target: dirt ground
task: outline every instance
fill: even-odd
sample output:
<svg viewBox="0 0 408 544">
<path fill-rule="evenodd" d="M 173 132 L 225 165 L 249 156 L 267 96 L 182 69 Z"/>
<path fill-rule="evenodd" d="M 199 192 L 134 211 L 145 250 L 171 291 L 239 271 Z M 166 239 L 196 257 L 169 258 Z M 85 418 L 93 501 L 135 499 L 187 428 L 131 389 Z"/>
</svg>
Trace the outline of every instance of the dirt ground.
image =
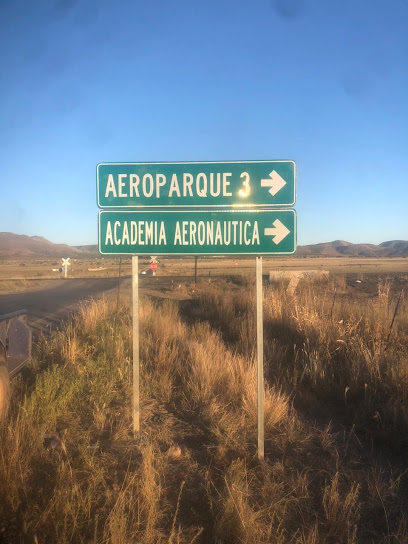
<svg viewBox="0 0 408 544">
<path fill-rule="evenodd" d="M 100 296 L 107 291 L 114 291 L 122 297 L 131 297 L 131 259 L 96 259 L 94 260 L 74 260 L 69 270 L 68 279 L 64 280 L 59 272 L 52 272 L 52 267 L 56 265 L 56 261 L 42 261 L 0 262 L 0 315 L 22 309 L 27 309 L 29 313 L 29 323 L 36 331 L 56 326 L 71 313 L 82 299 Z M 390 290 L 394 298 L 408 292 L 408 259 L 289 258 L 263 258 L 263 273 L 264 283 L 269 283 L 269 271 L 324 270 L 329 272 L 328 277 L 313 282 L 316 290 L 326 290 L 329 281 L 335 297 L 354 299 L 377 298 L 379 291 L 379 284 Z M 255 266 L 254 259 L 201 258 L 197 260 L 197 283 L 195 283 L 195 258 L 159 258 L 157 273 L 154 277 L 144 273 L 149 271 L 149 259 L 139 258 L 139 285 L 140 293 L 159 299 L 187 300 L 196 297 L 205 283 L 225 281 L 229 288 L 238 288 L 243 280 L 252 277 L 255 282 Z M 309 279 L 301 279 L 298 287 Z M 121 277 L 119 286 L 119 269 Z"/>
<path fill-rule="evenodd" d="M 43 281 L 39 285 L 37 281 L 27 282 L 28 286 L 33 282 L 33 289 L 26 289 L 19 292 L 14 292 L 6 294 L 0 294 L 0 315 L 20 310 L 27 309 L 28 323 L 33 331 L 50 330 L 69 316 L 70 312 L 74 311 L 80 301 L 89 298 L 94 298 L 117 287 L 117 279 L 113 278 L 95 279 L 89 278 L 87 279 L 72 279 L 53 281 Z"/>
<path fill-rule="evenodd" d="M 334 273 L 356 274 L 367 273 L 395 273 L 408 274 L 408 258 L 385 258 L 381 259 L 371 258 L 305 258 L 293 256 L 289 257 L 263 257 L 263 269 L 265 275 L 271 270 L 327 270 Z M 0 291 L 2 281 L 21 279 L 60 279 L 63 275 L 59 270 L 61 266 L 61 261 L 57 259 L 34 261 L 0 261 Z M 96 258 L 94 259 L 73 259 L 68 270 L 68 278 L 93 278 L 117 277 L 120 265 L 122 275 L 131 275 L 131 258 L 125 258 Z M 234 258 L 207 258 L 201 257 L 197 259 L 197 277 L 205 278 L 215 275 L 242 275 L 251 274 L 255 268 L 255 258 L 242 256 Z M 159 257 L 157 276 L 195 276 L 195 257 L 185 257 L 175 258 Z M 149 259 L 142 256 L 139 260 L 139 270 L 149 270 Z"/>
</svg>

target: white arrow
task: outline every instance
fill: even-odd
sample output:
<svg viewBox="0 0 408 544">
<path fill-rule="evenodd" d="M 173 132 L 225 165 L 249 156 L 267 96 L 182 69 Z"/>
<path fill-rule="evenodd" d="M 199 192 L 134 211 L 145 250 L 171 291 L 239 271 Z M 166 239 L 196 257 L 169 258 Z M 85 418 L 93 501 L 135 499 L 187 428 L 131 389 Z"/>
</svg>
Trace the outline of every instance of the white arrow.
<svg viewBox="0 0 408 544">
<path fill-rule="evenodd" d="M 270 178 L 265 179 L 261 179 L 261 187 L 269 187 L 269 193 L 273 196 L 275 196 L 278 192 L 281 189 L 286 185 L 286 181 L 274 170 L 269 174 Z"/>
<path fill-rule="evenodd" d="M 272 240 L 275 244 L 279 244 L 290 232 L 288 228 L 280 221 L 277 218 L 273 223 L 274 228 L 265 228 L 264 231 L 264 235 L 267 236 L 274 236 L 273 240 Z"/>
</svg>

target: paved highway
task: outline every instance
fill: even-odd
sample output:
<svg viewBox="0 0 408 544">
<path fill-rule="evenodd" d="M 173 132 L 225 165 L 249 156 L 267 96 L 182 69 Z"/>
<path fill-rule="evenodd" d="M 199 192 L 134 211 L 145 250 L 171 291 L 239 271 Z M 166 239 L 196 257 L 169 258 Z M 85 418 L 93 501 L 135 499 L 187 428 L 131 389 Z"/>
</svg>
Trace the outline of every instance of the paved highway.
<svg viewBox="0 0 408 544">
<path fill-rule="evenodd" d="M 89 278 L 87 279 L 70 279 L 52 280 L 42 288 L 14 293 L 6 294 L 0 294 L 0 315 L 23 309 L 28 310 L 28 323 L 33 331 L 49 330 L 56 326 L 73 311 L 81 300 L 93 297 L 97 297 L 104 293 L 117 288 L 117 278 Z M 130 285 L 130 278 L 121 278 L 121 289 Z"/>
</svg>

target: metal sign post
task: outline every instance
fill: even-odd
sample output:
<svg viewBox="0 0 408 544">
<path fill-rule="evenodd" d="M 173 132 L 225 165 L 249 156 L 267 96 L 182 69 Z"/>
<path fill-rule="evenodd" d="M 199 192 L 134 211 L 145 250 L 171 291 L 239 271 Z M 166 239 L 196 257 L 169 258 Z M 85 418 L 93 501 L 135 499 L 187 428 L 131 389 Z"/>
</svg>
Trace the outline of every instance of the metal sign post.
<svg viewBox="0 0 408 544">
<path fill-rule="evenodd" d="M 264 381 L 263 358 L 263 308 L 262 285 L 262 257 L 258 256 L 256 259 L 256 306 L 257 348 L 257 416 L 258 438 L 258 459 L 264 459 Z"/>
<path fill-rule="evenodd" d="M 133 393 L 133 407 L 132 411 L 133 421 L 133 431 L 135 440 L 140 438 L 140 373 L 139 350 L 139 289 L 138 266 L 138 256 L 132 256 L 132 287 L 133 309 L 133 379 L 132 383 Z"/>
</svg>

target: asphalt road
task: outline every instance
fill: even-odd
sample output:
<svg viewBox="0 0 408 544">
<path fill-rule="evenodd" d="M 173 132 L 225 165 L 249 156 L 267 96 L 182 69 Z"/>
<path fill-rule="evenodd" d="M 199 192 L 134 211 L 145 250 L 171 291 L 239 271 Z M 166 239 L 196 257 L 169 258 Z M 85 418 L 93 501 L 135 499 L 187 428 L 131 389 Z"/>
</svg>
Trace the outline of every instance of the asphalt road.
<svg viewBox="0 0 408 544">
<path fill-rule="evenodd" d="M 117 288 L 117 278 L 89 278 L 87 279 L 70 279 L 50 281 L 48 285 L 39 289 L 0 295 L 0 315 L 23 309 L 28 310 L 28 323 L 34 332 L 49 330 L 59 325 L 61 321 L 67 318 L 75 309 L 81 300 L 97 297 L 104 293 Z M 121 291 L 125 283 L 130 283 L 129 279 L 121 278 Z"/>
</svg>

